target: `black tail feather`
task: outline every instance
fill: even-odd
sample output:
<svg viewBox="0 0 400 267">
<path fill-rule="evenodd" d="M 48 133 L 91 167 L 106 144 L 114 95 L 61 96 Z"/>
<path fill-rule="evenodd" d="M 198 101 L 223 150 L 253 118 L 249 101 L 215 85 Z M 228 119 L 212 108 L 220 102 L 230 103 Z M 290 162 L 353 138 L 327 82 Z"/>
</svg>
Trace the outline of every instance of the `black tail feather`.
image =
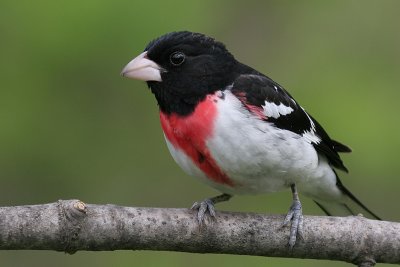
<svg viewBox="0 0 400 267">
<path fill-rule="evenodd" d="M 344 153 L 348 153 L 352 152 L 352 149 L 349 147 L 335 140 L 331 140 L 332 144 L 333 144 L 334 148 L 335 151 Z"/>
<path fill-rule="evenodd" d="M 321 204 L 315 200 L 314 201 L 325 214 L 329 216 L 334 216 L 326 209 L 328 208 L 326 208 Z"/>
<path fill-rule="evenodd" d="M 337 179 L 336 185 L 342 193 L 346 196 L 342 203 L 335 202 L 331 201 L 315 200 L 313 201 L 329 216 L 344 216 L 362 214 L 367 217 L 376 219 L 381 220 L 382 219 L 378 216 L 368 208 L 359 200 L 344 186 L 335 172 Z"/>
<path fill-rule="evenodd" d="M 383 220 L 368 208 L 359 200 L 343 185 L 339 179 L 338 177 L 337 180 L 337 185 L 344 194 L 354 203 L 358 206 L 364 211 L 369 214 L 369 215 L 375 219 L 379 220 Z M 351 210 L 348 206 L 349 211 L 351 211 Z M 353 215 L 356 215 L 353 213 L 352 211 Z"/>
</svg>

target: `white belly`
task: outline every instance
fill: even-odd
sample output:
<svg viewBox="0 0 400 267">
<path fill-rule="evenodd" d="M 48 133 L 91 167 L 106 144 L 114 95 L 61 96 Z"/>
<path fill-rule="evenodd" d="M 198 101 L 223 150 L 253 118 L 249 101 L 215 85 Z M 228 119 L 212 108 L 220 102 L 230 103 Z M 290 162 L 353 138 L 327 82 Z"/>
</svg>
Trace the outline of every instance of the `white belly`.
<svg viewBox="0 0 400 267">
<path fill-rule="evenodd" d="M 197 177 L 222 192 L 233 194 L 252 194 L 273 192 L 285 190 L 293 183 L 307 191 L 313 191 L 314 187 L 310 188 L 309 184 L 318 184 L 323 188 L 329 188 L 335 185 L 337 179 L 326 160 L 319 160 L 317 152 L 312 145 L 303 137 L 290 131 L 280 129 L 267 122 L 261 120 L 247 111 L 236 97 L 227 90 L 224 100 L 218 101 L 217 106 L 218 114 L 215 121 L 213 135 L 207 140 L 206 144 L 213 158 L 220 168 L 233 182 L 234 186 L 231 186 L 213 182 L 180 150 L 176 148 L 167 140 L 168 147 L 173 157 L 180 167 L 190 175 Z"/>
</svg>

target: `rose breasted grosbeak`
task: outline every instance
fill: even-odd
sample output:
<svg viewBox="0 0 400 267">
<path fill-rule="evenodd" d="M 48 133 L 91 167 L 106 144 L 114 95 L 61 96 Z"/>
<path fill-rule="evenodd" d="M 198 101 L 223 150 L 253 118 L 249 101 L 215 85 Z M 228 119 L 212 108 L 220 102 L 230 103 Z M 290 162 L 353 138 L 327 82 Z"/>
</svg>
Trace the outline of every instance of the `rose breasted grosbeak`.
<svg viewBox="0 0 400 267">
<path fill-rule="evenodd" d="M 289 239 L 289 246 L 294 247 L 297 236 L 301 234 L 303 218 L 298 192 L 310 197 L 327 215 L 348 215 L 360 212 L 376 219 L 380 219 L 364 205 L 343 185 L 334 169 L 347 170 L 337 152 L 351 152 L 348 147 L 330 138 L 320 124 L 300 106 L 282 86 L 263 74 L 237 61 L 222 43 L 202 34 L 183 31 L 169 33 L 150 42 L 142 53 L 126 65 L 121 74 L 126 77 L 146 81 L 157 100 L 160 111 L 160 119 L 167 145 L 174 159 L 185 172 L 200 179 L 224 194 L 195 203 L 192 208 L 198 209 L 197 219 L 201 225 L 206 213 L 215 217 L 214 204 L 229 199 L 236 194 L 254 194 L 274 192 L 291 189 L 293 196 L 293 201 L 283 225 L 291 224 Z"/>
</svg>

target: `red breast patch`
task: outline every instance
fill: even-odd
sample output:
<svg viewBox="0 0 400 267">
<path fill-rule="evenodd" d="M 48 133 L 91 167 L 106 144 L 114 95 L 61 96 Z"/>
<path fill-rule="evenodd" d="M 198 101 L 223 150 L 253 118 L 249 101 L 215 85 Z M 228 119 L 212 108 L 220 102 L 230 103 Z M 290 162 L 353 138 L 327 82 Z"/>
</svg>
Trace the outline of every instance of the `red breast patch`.
<svg viewBox="0 0 400 267">
<path fill-rule="evenodd" d="M 212 157 L 209 150 L 206 145 L 206 141 L 212 136 L 215 121 L 217 113 L 216 103 L 221 100 L 216 94 L 212 95 L 208 95 L 203 101 L 198 104 L 193 113 L 187 116 L 179 116 L 175 114 L 166 115 L 160 111 L 160 117 L 161 125 L 168 141 L 176 148 L 181 150 L 192 160 L 195 165 L 205 173 L 207 177 L 211 179 L 215 182 L 228 185 L 233 186 L 233 182 L 229 178 L 218 166 Z"/>
</svg>

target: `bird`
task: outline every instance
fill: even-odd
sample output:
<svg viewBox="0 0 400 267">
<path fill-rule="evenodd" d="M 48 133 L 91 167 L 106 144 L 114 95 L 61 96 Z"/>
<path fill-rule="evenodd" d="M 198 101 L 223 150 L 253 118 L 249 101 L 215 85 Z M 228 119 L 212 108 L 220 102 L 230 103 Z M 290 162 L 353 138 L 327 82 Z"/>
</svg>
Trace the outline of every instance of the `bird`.
<svg viewBox="0 0 400 267">
<path fill-rule="evenodd" d="M 125 77 L 146 82 L 150 90 L 155 96 L 159 109 L 159 117 L 167 146 L 174 160 L 186 173 L 199 179 L 220 192 L 220 195 L 195 202 L 192 207 L 197 213 L 196 219 L 201 226 L 206 217 L 216 217 L 215 204 L 228 200 L 235 195 L 252 195 L 285 191 L 292 191 L 292 202 L 281 226 L 289 226 L 288 244 L 292 249 L 303 233 L 303 213 L 299 194 L 309 197 L 329 216 L 345 216 L 361 214 L 379 220 L 380 218 L 355 197 L 341 182 L 336 170 L 349 172 L 338 154 L 352 152 L 349 147 L 331 138 L 318 122 L 279 84 L 264 74 L 238 61 L 229 51 L 224 44 L 204 34 L 187 31 L 178 31 L 165 34 L 149 42 L 143 51 L 123 68 L 121 75 Z"/>
</svg>

